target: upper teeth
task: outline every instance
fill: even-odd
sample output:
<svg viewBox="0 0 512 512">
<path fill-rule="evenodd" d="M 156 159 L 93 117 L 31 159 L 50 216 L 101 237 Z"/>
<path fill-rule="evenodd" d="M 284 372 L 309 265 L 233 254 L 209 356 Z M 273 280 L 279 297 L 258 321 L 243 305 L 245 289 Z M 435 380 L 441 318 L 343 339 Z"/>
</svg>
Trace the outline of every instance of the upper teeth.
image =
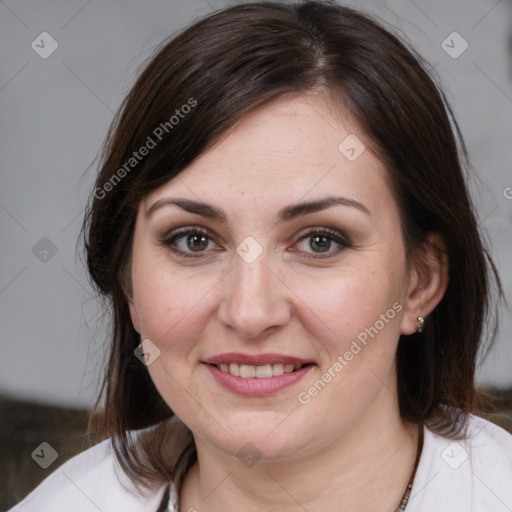
<svg viewBox="0 0 512 512">
<path fill-rule="evenodd" d="M 235 363 L 227 364 L 219 364 L 220 370 L 221 370 L 235 376 L 245 378 L 268 378 L 274 376 L 279 376 L 285 373 L 293 372 L 295 368 L 300 368 L 300 364 L 296 367 L 292 364 L 269 364 L 258 366 L 248 365 Z"/>
</svg>

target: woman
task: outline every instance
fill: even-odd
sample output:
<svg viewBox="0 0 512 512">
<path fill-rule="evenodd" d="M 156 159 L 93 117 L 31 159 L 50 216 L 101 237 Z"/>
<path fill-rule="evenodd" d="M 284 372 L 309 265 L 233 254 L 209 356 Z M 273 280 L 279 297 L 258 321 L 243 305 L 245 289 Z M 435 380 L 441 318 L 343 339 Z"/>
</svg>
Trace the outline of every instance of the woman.
<svg viewBox="0 0 512 512">
<path fill-rule="evenodd" d="M 84 224 L 88 268 L 93 281 L 113 311 L 112 344 L 103 389 L 91 417 L 91 428 L 100 411 L 97 427 L 102 441 L 64 464 L 13 510 L 166 510 L 173 511 L 264 510 L 495 511 L 512 509 L 512 435 L 473 414 L 478 406 L 474 377 L 476 359 L 489 309 L 494 270 L 481 241 L 464 178 L 466 151 L 450 109 L 420 57 L 368 17 L 330 2 L 307 2 L 297 5 L 258 3 L 233 6 L 200 20 L 164 45 L 143 71 L 122 106 L 106 142 L 103 161 Z"/>
</svg>

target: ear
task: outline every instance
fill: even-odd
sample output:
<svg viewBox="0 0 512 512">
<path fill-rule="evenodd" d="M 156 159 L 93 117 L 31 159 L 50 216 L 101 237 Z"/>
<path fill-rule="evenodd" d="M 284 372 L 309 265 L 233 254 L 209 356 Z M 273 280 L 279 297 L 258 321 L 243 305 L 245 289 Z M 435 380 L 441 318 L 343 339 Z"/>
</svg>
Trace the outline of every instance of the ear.
<svg viewBox="0 0 512 512">
<path fill-rule="evenodd" d="M 449 280 L 449 261 L 446 252 L 446 245 L 440 233 L 429 233 L 423 247 L 414 257 L 409 276 L 409 284 L 401 326 L 401 334 L 408 335 L 415 333 L 419 329 L 418 316 L 426 319 L 439 303 L 443 297 L 447 288 Z"/>
<path fill-rule="evenodd" d="M 134 301 L 130 299 L 129 302 L 129 307 L 131 319 L 135 330 L 140 334 L 140 324 L 136 305 Z"/>
<path fill-rule="evenodd" d="M 135 330 L 140 334 L 140 323 L 135 302 L 133 296 L 133 288 L 131 274 L 132 256 L 131 252 L 128 261 L 125 265 L 121 270 L 119 274 L 119 282 L 122 290 L 125 297 L 128 302 L 131 319 Z"/>
</svg>

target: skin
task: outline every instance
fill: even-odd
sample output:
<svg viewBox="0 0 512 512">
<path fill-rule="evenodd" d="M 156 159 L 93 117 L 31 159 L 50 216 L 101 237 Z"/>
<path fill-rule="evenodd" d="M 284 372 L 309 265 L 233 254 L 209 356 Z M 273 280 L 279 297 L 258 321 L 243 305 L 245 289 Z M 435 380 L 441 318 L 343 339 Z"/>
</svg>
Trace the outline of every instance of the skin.
<svg viewBox="0 0 512 512">
<path fill-rule="evenodd" d="M 135 329 L 162 351 L 147 370 L 165 401 L 193 432 L 199 459 L 186 476 L 180 499 L 181 510 L 218 511 L 233 510 L 235 503 L 245 510 L 294 511 L 302 507 L 309 511 L 370 510 L 395 511 L 409 480 L 417 452 L 418 427 L 400 420 L 396 391 L 395 351 L 400 334 L 411 334 L 418 329 L 417 316 L 426 317 L 440 301 L 447 286 L 447 262 L 432 253 L 423 265 L 408 265 L 400 224 L 400 214 L 387 180 L 386 170 L 368 144 L 356 161 L 349 161 L 337 148 L 351 132 L 364 142 L 366 137 L 348 116 L 333 117 L 333 109 L 319 94 L 278 99 L 250 113 L 223 138 L 175 178 L 146 197 L 140 205 L 135 229 L 132 259 L 130 312 Z M 220 387 L 201 363 L 205 358 L 232 351 L 254 354 L 275 352 L 314 361 L 316 365 L 299 383 L 268 397 L 241 397 Z M 306 406 L 298 401 L 298 394 L 308 390 L 349 348 L 360 333 L 374 324 L 397 302 L 402 308 Z M 288 204 L 321 199 L 332 194 L 362 202 L 369 215 L 353 207 L 338 205 L 285 222 L 277 222 L 276 213 Z M 168 204 L 147 214 L 154 202 L 172 196 L 210 203 L 225 211 L 229 223 L 223 224 Z M 213 235 L 202 244 L 184 236 L 174 242 L 174 248 L 199 257 L 185 258 L 158 242 L 179 227 L 206 227 Z M 308 229 L 330 227 L 352 242 L 338 253 L 339 243 L 323 240 L 325 252 Z M 246 263 L 235 250 L 249 235 L 264 249 L 253 263 Z M 262 457 L 251 468 L 244 465 L 236 453 L 250 441 Z M 439 246 L 442 242 L 433 236 L 431 241 Z"/>
</svg>

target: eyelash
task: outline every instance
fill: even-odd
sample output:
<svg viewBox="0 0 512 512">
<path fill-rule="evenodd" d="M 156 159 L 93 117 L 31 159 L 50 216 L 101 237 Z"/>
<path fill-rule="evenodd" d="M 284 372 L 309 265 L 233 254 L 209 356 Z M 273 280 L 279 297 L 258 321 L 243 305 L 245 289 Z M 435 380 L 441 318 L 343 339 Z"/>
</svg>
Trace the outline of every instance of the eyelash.
<svg viewBox="0 0 512 512">
<path fill-rule="evenodd" d="M 312 253 L 317 255 L 306 257 L 309 259 L 325 259 L 334 257 L 344 250 L 353 247 L 349 240 L 338 232 L 329 228 L 313 228 L 300 237 L 299 242 L 305 239 L 314 237 L 312 235 L 322 236 L 337 243 L 338 247 L 333 250 L 328 252 L 327 255 L 321 255 L 324 253 Z M 176 240 L 187 235 L 203 235 L 212 240 L 213 236 L 209 230 L 199 227 L 186 227 L 170 233 L 158 239 L 158 244 L 168 248 L 175 253 L 184 258 L 198 258 L 203 256 L 202 252 L 199 252 L 195 255 L 181 251 L 172 247 Z"/>
</svg>

